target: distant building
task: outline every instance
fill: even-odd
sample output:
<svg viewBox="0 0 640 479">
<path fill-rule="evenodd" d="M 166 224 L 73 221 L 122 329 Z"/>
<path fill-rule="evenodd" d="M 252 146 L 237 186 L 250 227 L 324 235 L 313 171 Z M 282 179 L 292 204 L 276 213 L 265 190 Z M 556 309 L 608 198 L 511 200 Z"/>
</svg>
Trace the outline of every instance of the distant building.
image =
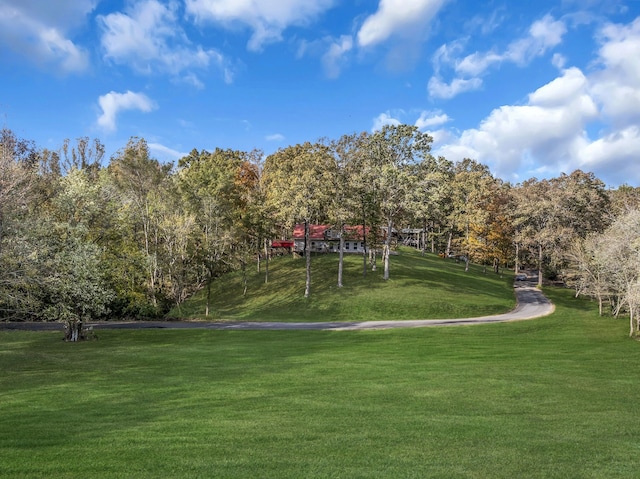
<svg viewBox="0 0 640 479">
<path fill-rule="evenodd" d="M 309 225 L 309 247 L 311 252 L 326 253 L 335 253 L 339 252 L 340 246 L 340 229 L 331 225 Z M 362 226 L 345 226 L 344 231 L 344 253 L 363 253 L 365 250 L 365 239 Z M 305 237 L 304 224 L 297 224 L 294 228 L 293 233 L 294 251 L 299 252 L 304 252 Z M 367 227 L 364 231 L 369 239 L 370 229 Z"/>
</svg>

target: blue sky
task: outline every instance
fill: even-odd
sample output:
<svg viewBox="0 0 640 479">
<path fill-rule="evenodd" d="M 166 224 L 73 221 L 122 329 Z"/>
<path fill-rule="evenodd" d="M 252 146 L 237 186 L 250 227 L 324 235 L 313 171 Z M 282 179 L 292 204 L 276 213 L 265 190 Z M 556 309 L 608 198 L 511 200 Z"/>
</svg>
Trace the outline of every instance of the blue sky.
<svg viewBox="0 0 640 479">
<path fill-rule="evenodd" d="M 433 153 L 455 161 L 468 156 L 488 165 L 496 175 L 515 184 L 532 177 L 544 178 L 579 169 L 593 172 L 610 187 L 625 183 L 640 187 L 640 0 L 487 0 L 101 0 L 0 0 L 0 109 L 3 125 L 44 148 L 59 149 L 65 138 L 100 138 L 111 156 L 133 136 L 145 138 L 159 161 L 174 161 L 193 149 L 262 149 L 266 155 L 289 145 L 363 131 L 372 131 L 386 123 L 414 124 L 434 137 Z"/>
</svg>

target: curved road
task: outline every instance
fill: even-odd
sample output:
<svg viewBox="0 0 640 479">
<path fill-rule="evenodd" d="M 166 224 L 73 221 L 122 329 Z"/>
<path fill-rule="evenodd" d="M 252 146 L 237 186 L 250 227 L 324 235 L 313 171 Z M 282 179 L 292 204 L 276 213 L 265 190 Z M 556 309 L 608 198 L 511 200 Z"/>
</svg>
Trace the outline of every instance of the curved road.
<svg viewBox="0 0 640 479">
<path fill-rule="evenodd" d="M 95 329 L 184 329 L 191 328 L 225 330 L 365 330 L 399 328 L 409 328 L 443 326 L 455 326 L 475 324 L 483 324 L 533 319 L 551 314 L 554 310 L 553 304 L 531 282 L 516 282 L 515 289 L 517 300 L 516 308 L 505 314 L 462 319 L 374 321 L 340 322 L 257 322 L 225 321 L 165 321 L 97 322 L 91 323 Z M 64 326 L 60 323 L 16 322 L 0 322 L 0 330 L 35 330 L 39 331 L 54 330 L 62 330 Z"/>
</svg>

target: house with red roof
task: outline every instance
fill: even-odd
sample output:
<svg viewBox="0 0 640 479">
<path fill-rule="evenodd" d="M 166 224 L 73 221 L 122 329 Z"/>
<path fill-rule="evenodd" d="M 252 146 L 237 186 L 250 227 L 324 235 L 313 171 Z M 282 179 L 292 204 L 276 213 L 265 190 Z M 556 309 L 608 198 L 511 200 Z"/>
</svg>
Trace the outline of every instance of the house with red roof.
<svg viewBox="0 0 640 479">
<path fill-rule="evenodd" d="M 339 252 L 340 246 L 340 228 L 330 225 L 309 225 L 309 247 L 311 252 L 324 253 L 332 253 Z M 344 226 L 344 253 L 363 253 L 365 250 L 365 239 L 362 226 Z M 293 231 L 294 252 L 304 252 L 305 237 L 304 224 L 296 224 Z M 370 229 L 367 227 L 364 231 L 369 239 Z"/>
</svg>

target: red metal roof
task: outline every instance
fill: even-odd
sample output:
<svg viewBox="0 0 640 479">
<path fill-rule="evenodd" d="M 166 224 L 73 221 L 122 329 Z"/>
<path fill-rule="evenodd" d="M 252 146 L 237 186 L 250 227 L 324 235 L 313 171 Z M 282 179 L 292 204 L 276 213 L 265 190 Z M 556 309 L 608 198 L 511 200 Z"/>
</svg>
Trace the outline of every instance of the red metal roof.
<svg viewBox="0 0 640 479">
<path fill-rule="evenodd" d="M 338 228 L 330 225 L 309 225 L 310 233 L 310 240 L 321 240 L 325 239 L 326 230 L 335 229 L 337 233 Z M 350 240 L 358 240 L 362 241 L 364 238 L 362 225 L 355 226 L 345 226 L 345 239 Z M 304 224 L 296 224 L 293 233 L 293 238 L 300 240 L 304 239 Z M 370 228 L 366 226 L 365 231 L 367 238 L 370 234 Z"/>
<path fill-rule="evenodd" d="M 352 240 L 364 240 L 363 229 L 362 225 L 358 225 L 356 226 L 345 226 L 345 239 Z M 366 227 L 364 230 L 368 238 L 370 234 L 370 228 Z"/>
<path fill-rule="evenodd" d="M 294 247 L 294 241 L 290 240 L 273 240 L 271 246 L 274 248 L 290 248 Z"/>
<path fill-rule="evenodd" d="M 310 239 L 315 240 L 323 240 L 326 231 L 332 227 L 329 225 L 309 225 L 309 231 Z M 293 239 L 304 239 L 304 224 L 296 224 L 294 228 L 293 235 Z"/>
</svg>

